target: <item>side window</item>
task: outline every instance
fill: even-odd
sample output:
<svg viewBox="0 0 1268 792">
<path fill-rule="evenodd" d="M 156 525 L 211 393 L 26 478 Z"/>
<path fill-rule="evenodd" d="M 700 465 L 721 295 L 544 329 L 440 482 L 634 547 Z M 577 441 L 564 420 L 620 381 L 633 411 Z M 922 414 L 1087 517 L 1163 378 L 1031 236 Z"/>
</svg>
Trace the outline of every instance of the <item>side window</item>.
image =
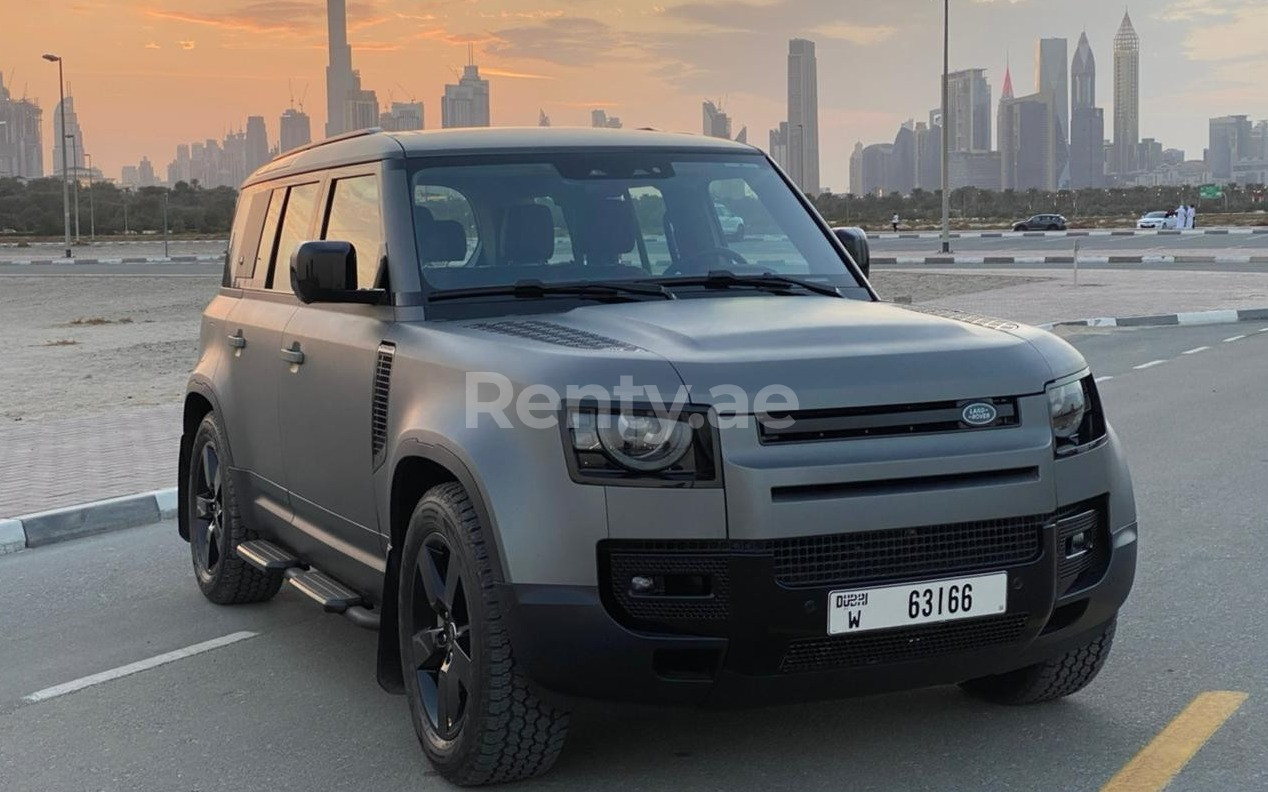
<svg viewBox="0 0 1268 792">
<path fill-rule="evenodd" d="M 288 193 L 283 214 L 276 254 L 268 288 L 277 291 L 292 292 L 290 280 L 290 264 L 291 256 L 299 245 L 311 237 L 314 217 L 316 213 L 319 183 L 309 183 L 290 187 Z"/>
<path fill-rule="evenodd" d="M 355 247 L 357 264 L 357 287 L 361 289 L 376 288 L 383 243 L 382 223 L 378 179 L 373 174 L 335 180 L 328 214 L 322 239 L 350 242 Z"/>
<path fill-rule="evenodd" d="M 660 190 L 651 186 L 640 186 L 629 189 L 629 197 L 633 203 L 640 234 L 643 238 L 652 273 L 661 274 L 672 262 L 666 237 L 665 219 L 665 200 Z"/>
<path fill-rule="evenodd" d="M 277 236 L 282 210 L 285 200 L 286 188 L 277 188 L 268 193 L 268 204 L 264 217 L 262 232 L 254 258 L 251 277 L 257 279 L 257 284 L 262 283 L 269 273 L 269 268 L 276 246 Z"/>
<path fill-rule="evenodd" d="M 258 235 L 252 237 L 249 229 L 258 229 L 263 205 L 267 200 L 267 193 L 257 189 L 242 191 L 238 200 L 231 231 L 228 249 L 229 278 L 228 283 L 232 284 L 239 278 L 250 278 L 250 268 L 254 265 L 255 248 L 258 243 Z"/>
<path fill-rule="evenodd" d="M 809 266 L 804 257 L 768 210 L 763 202 L 744 178 L 711 181 L 709 190 L 723 245 L 740 254 L 751 264 L 778 273 L 796 274 L 809 272 Z"/>
<path fill-rule="evenodd" d="M 548 207 L 552 216 L 555 242 L 553 256 L 546 262 L 550 264 L 561 264 L 570 263 L 574 260 L 573 249 L 573 240 L 563 210 L 550 196 L 534 198 L 534 203 Z"/>
<path fill-rule="evenodd" d="M 481 237 L 472 206 L 463 194 L 449 187 L 437 185 L 415 184 L 414 189 L 414 216 L 417 247 L 421 267 L 442 267 L 465 266 L 480 252 Z"/>
</svg>

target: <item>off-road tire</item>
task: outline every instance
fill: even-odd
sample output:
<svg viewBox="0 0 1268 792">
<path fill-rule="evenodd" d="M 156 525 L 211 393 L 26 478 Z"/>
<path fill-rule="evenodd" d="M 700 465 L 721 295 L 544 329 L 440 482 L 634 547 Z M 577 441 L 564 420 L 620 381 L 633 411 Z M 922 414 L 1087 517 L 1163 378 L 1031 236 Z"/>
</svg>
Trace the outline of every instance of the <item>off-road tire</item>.
<svg viewBox="0 0 1268 792">
<path fill-rule="evenodd" d="M 198 586 L 208 600 L 223 605 L 263 602 L 275 596 L 284 580 L 281 571 L 262 572 L 238 557 L 235 550 L 238 543 L 259 538 L 256 532 L 249 528 L 243 516 L 232 478 L 228 473 L 232 465 L 226 434 L 215 412 L 204 417 L 193 438 L 186 493 L 190 527 L 192 561 Z M 215 539 L 218 543 L 218 560 L 209 573 L 200 562 L 197 538 L 198 505 L 197 500 L 203 469 L 200 458 L 207 444 L 212 444 L 221 473 L 220 484 L 220 526 Z"/>
<path fill-rule="evenodd" d="M 502 581 L 490 554 L 495 551 L 465 489 L 458 483 L 444 483 L 427 491 L 412 514 L 402 550 L 398 611 L 403 676 L 412 718 L 420 744 L 435 768 L 453 784 L 472 786 L 526 779 L 550 770 L 563 748 L 569 725 L 569 713 L 538 698 L 516 665 L 496 586 Z M 468 691 L 460 729 L 450 740 L 439 734 L 422 703 L 418 668 L 411 647 L 413 627 L 406 618 L 408 600 L 415 596 L 413 583 L 424 543 L 437 533 L 449 547 L 449 566 L 456 561 L 460 566 L 469 627 L 472 690 Z"/>
<path fill-rule="evenodd" d="M 962 683 L 961 687 L 972 696 L 994 703 L 1013 705 L 1024 705 L 1045 702 L 1072 695 L 1090 684 L 1099 673 L 1110 653 L 1117 622 L 1112 620 L 1100 635 L 1091 641 L 1049 660 L 999 675 L 983 677 Z"/>
</svg>

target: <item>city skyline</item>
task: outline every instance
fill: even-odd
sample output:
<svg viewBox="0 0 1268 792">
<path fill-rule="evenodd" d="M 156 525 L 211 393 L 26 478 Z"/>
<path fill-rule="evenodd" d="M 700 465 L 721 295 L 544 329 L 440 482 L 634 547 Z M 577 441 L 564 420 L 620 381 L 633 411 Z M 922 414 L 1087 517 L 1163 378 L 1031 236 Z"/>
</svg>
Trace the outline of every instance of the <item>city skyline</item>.
<svg viewBox="0 0 1268 792">
<path fill-rule="evenodd" d="M 604 107 L 633 124 L 699 132 L 700 100 L 723 96 L 729 115 L 756 129 L 776 128 L 786 113 L 783 60 L 790 37 L 816 41 L 820 78 L 821 183 L 840 192 L 847 187 L 846 163 L 855 140 L 884 139 L 917 108 L 936 105 L 940 64 L 940 9 L 910 0 L 882 6 L 814 0 L 721 6 L 700 3 L 545 6 L 528 0 L 483 0 L 475 5 L 366 0 L 350 7 L 349 38 L 364 85 L 377 89 L 380 106 L 414 95 L 435 103 L 473 42 L 483 75 L 493 81 L 494 124 L 534 125 L 543 110 L 559 125 L 586 125 L 590 109 Z M 18 23 L 0 25 L 0 46 L 15 95 L 36 98 L 44 111 L 45 171 L 51 170 L 50 111 L 56 106 L 56 72 L 37 60 L 44 50 L 62 53 L 95 166 L 112 175 L 144 156 L 163 162 L 179 141 L 204 139 L 241 126 L 249 115 L 263 115 L 273 134 L 292 93 L 305 93 L 315 132 L 324 131 L 327 33 L 321 0 L 288 3 L 118 2 L 83 0 L 52 10 L 9 12 Z M 1268 115 L 1268 100 L 1254 83 L 1253 74 L 1268 63 L 1268 9 L 1235 0 L 1211 0 L 1196 11 L 1174 1 L 1131 9 L 1135 28 L 1148 43 L 1141 54 L 1142 83 L 1140 133 L 1193 153 L 1206 145 L 1209 118 L 1233 114 Z M 1008 51 L 1028 52 L 1040 36 L 1076 39 L 1085 28 L 1105 62 L 1123 9 L 1074 0 L 1058 22 L 1035 13 L 1038 1 L 966 3 L 952 11 L 952 69 L 984 68 L 992 85 L 999 86 Z M 1112 75 L 1103 67 L 1097 79 L 1108 133 L 1112 127 Z M 1013 80 L 1028 85 L 1035 81 L 1024 58 L 1013 58 Z M 683 46 L 706 36 L 709 46 Z M 117 47 L 93 44 L 118 37 Z"/>
</svg>

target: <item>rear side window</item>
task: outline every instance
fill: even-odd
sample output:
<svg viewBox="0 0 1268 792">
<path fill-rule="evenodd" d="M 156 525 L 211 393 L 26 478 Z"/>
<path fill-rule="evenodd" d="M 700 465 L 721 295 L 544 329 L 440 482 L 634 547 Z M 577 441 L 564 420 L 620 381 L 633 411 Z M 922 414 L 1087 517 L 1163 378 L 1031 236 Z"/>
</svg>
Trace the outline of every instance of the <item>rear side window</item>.
<svg viewBox="0 0 1268 792">
<path fill-rule="evenodd" d="M 253 273 L 258 273 L 261 281 L 267 276 L 276 247 L 278 229 L 286 194 L 286 188 L 276 188 L 269 193 L 269 201 L 264 219 L 262 233 L 255 258 Z"/>
<path fill-rule="evenodd" d="M 291 256 L 302 242 L 312 238 L 313 223 L 316 213 L 319 184 L 314 182 L 290 187 L 282 214 L 282 221 L 274 264 L 268 287 L 273 290 L 288 292 L 292 291 L 290 280 L 290 264 Z"/>
<path fill-rule="evenodd" d="M 323 239 L 349 242 L 355 247 L 357 264 L 357 287 L 361 289 L 371 289 L 376 287 L 380 264 L 383 236 L 378 179 L 374 174 L 340 179 L 334 182 L 330 208 Z"/>
<path fill-rule="evenodd" d="M 468 199 L 458 190 L 444 186 L 416 182 L 413 193 L 416 241 L 420 262 L 423 267 L 450 267 L 466 265 L 477 255 L 481 247 L 481 238 L 474 211 Z"/>
<path fill-rule="evenodd" d="M 240 195 L 231 232 L 229 246 L 229 284 L 233 284 L 239 279 L 249 279 L 254 265 L 259 238 L 260 221 L 268 200 L 268 192 L 257 188 L 245 191 Z"/>
</svg>

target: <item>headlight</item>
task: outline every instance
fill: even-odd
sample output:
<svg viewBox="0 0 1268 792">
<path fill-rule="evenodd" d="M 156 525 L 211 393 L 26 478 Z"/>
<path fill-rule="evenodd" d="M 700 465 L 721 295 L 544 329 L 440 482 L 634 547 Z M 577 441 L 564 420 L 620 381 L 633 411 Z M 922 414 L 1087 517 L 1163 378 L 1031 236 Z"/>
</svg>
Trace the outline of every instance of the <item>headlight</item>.
<svg viewBox="0 0 1268 792">
<path fill-rule="evenodd" d="M 1069 439 L 1076 435 L 1082 423 L 1087 407 L 1086 395 L 1081 381 L 1074 381 L 1059 385 L 1050 386 L 1047 391 L 1052 426 L 1055 437 Z"/>
<path fill-rule="evenodd" d="M 711 482 L 715 479 L 714 452 L 710 432 L 703 414 L 695 412 L 672 416 L 658 415 L 650 410 L 611 410 L 587 407 L 576 407 L 568 409 L 566 439 L 570 454 L 570 471 L 578 482 L 641 485 L 693 485 L 698 482 Z"/>
<path fill-rule="evenodd" d="M 1107 431 L 1093 377 L 1089 375 L 1076 379 L 1070 379 L 1049 385 L 1046 389 L 1050 411 L 1050 420 L 1054 438 L 1055 453 L 1059 456 L 1074 454 L 1105 438 Z"/>
</svg>

